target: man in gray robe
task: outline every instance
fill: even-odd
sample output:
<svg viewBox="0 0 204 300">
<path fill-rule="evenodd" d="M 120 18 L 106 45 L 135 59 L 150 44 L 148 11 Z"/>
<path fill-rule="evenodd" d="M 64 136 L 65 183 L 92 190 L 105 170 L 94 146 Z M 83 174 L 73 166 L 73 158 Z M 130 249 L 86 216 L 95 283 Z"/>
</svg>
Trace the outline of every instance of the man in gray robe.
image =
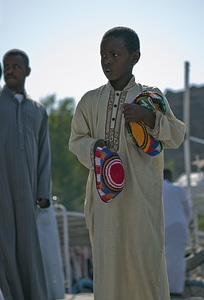
<svg viewBox="0 0 204 300">
<path fill-rule="evenodd" d="M 24 89 L 26 77 L 30 75 L 29 59 L 26 53 L 20 50 L 14 49 L 7 52 L 3 58 L 3 69 L 4 79 L 6 84 L 0 94 L 0 171 L 1 173 L 0 184 L 0 288 L 4 296 L 5 300 L 52 300 L 49 295 L 48 283 L 46 277 L 45 265 L 43 257 L 47 254 L 42 252 L 39 238 L 37 220 L 37 213 L 38 209 L 47 209 L 51 203 L 51 173 L 49 136 L 46 110 L 41 104 L 30 99 L 27 95 Z"/>
</svg>

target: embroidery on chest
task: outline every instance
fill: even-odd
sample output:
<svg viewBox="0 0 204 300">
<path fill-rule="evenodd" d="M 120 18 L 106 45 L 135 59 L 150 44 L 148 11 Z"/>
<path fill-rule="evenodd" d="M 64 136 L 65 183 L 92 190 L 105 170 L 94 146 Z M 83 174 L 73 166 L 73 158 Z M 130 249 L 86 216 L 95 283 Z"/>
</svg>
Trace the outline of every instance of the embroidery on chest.
<svg viewBox="0 0 204 300">
<path fill-rule="evenodd" d="M 119 142 L 121 126 L 121 122 L 123 110 L 123 104 L 124 104 L 127 93 L 127 91 L 119 93 L 112 91 L 111 90 L 108 102 L 106 118 L 105 131 L 105 139 L 107 143 L 107 147 L 111 149 L 115 149 L 115 151 L 118 151 L 119 147 Z"/>
</svg>

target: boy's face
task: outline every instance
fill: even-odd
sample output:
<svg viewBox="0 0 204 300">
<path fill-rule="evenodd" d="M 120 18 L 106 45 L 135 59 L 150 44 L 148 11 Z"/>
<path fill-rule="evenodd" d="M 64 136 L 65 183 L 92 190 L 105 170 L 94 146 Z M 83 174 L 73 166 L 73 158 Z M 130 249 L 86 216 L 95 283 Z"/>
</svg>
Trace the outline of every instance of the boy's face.
<svg viewBox="0 0 204 300">
<path fill-rule="evenodd" d="M 11 55 L 13 56 L 9 56 L 5 57 L 4 64 L 4 79 L 8 87 L 12 90 L 18 93 L 22 93 L 24 89 L 25 79 L 30 73 L 30 68 L 26 66 L 25 62 L 22 56 L 20 55 Z"/>
<path fill-rule="evenodd" d="M 135 51 L 131 55 L 126 47 L 124 40 L 120 38 L 111 37 L 107 37 L 102 41 L 101 46 L 101 63 L 103 71 L 105 75 L 110 81 L 112 85 L 115 90 L 122 90 L 127 84 L 132 76 L 132 71 L 133 67 L 139 59 L 140 55 L 139 52 Z"/>
</svg>

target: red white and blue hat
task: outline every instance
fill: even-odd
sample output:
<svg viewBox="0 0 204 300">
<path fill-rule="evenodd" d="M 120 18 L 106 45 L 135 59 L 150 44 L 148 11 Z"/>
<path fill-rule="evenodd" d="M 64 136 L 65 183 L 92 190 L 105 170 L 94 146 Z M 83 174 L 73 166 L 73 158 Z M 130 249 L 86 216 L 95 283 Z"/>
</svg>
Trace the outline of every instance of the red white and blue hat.
<svg viewBox="0 0 204 300">
<path fill-rule="evenodd" d="M 119 194 L 122 190 L 124 186 L 125 179 L 124 168 L 121 160 L 118 154 L 115 150 L 106 148 L 106 147 L 100 148 L 102 147 L 97 147 L 95 151 L 95 156 L 94 161 L 95 165 L 96 187 L 100 197 L 103 202 L 108 203 Z"/>
</svg>

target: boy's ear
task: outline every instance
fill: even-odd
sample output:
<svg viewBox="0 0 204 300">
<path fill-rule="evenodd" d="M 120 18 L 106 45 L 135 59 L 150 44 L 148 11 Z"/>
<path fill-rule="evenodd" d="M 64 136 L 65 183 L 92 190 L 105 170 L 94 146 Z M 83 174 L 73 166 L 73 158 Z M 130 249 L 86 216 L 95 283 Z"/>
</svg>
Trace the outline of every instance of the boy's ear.
<svg viewBox="0 0 204 300">
<path fill-rule="evenodd" d="M 31 68 L 29 67 L 27 67 L 26 72 L 26 77 L 30 75 L 31 71 Z"/>
<path fill-rule="evenodd" d="M 140 51 L 135 51 L 134 53 L 133 51 L 132 57 L 133 65 L 134 65 L 139 61 L 140 57 Z"/>
</svg>

